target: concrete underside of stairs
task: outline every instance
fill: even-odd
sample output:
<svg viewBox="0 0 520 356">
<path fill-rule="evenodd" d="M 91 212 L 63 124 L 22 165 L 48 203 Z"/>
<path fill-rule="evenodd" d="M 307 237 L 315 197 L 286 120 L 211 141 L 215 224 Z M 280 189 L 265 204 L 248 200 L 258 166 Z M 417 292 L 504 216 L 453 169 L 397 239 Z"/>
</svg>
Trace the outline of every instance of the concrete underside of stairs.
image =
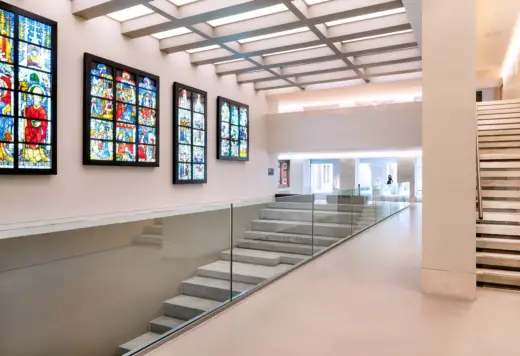
<svg viewBox="0 0 520 356">
<path fill-rule="evenodd" d="M 327 204 L 315 204 L 313 212 L 311 202 L 273 202 L 260 212 L 259 219 L 251 222 L 250 229 L 236 241 L 233 251 L 228 250 L 220 252 L 220 260 L 199 267 L 193 277 L 184 281 L 181 287 L 182 293 L 163 302 L 163 315 L 149 322 L 149 331 L 120 346 L 119 350 L 121 354 L 147 345 L 164 333 L 182 325 L 189 320 L 214 309 L 234 296 L 252 289 L 258 284 L 282 274 L 304 260 L 346 238 L 381 219 L 387 212 L 369 205 Z M 147 229 L 140 242 L 146 244 L 161 246 L 161 229 L 159 221 L 156 225 Z M 231 292 L 231 258 L 233 258 L 232 274 L 233 280 Z"/>
<path fill-rule="evenodd" d="M 503 101 L 488 105 L 484 103 L 478 106 L 478 128 L 482 193 L 483 220 L 479 220 L 477 215 L 477 280 L 480 285 L 520 288 L 520 101 Z"/>
</svg>

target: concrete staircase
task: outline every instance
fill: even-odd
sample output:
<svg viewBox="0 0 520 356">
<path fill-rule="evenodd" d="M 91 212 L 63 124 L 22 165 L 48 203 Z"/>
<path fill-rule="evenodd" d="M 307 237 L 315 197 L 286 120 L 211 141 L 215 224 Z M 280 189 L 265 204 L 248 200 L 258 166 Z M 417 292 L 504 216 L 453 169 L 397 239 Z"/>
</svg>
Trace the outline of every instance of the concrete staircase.
<svg viewBox="0 0 520 356">
<path fill-rule="evenodd" d="M 237 240 L 233 249 L 233 280 L 232 287 L 234 296 L 249 290 L 256 285 L 279 275 L 318 252 L 353 234 L 357 230 L 366 227 L 361 219 L 375 219 L 377 208 L 366 205 L 355 206 L 343 204 L 317 204 L 313 215 L 311 203 L 305 203 L 297 202 L 273 202 L 260 212 L 260 219 L 253 221 L 250 226 L 250 230 L 245 232 L 241 238 Z M 164 315 L 151 321 L 148 332 L 120 346 L 119 350 L 122 354 L 146 345 L 157 339 L 162 334 L 185 323 L 189 320 L 217 307 L 230 298 L 230 268 L 231 250 L 220 252 L 220 260 L 199 267 L 193 277 L 182 282 L 181 294 L 165 301 L 163 305 Z M 162 223 L 158 219 L 153 227 L 147 228 L 143 234 L 134 241 L 135 243 L 162 247 Z M 314 214 L 314 226 L 312 223 Z"/>
<path fill-rule="evenodd" d="M 479 220 L 477 214 L 477 282 L 481 285 L 508 287 L 520 287 L 520 100 L 486 102 L 478 104 L 478 125 L 479 145 L 483 207 L 483 219 Z"/>
</svg>

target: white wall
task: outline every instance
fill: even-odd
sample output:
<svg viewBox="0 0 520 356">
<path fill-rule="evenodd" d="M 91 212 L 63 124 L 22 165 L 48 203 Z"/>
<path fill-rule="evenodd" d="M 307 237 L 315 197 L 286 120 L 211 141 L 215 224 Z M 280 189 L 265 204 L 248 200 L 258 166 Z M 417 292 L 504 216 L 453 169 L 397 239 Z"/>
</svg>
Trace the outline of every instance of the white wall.
<svg viewBox="0 0 520 356">
<path fill-rule="evenodd" d="M 120 24 L 106 17 L 85 21 L 71 15 L 71 0 L 8 0 L 7 2 L 57 21 L 59 26 L 58 41 L 58 176 L 32 177 L 18 176 L 0 177 L 2 189 L 2 201 L 9 203 L 0 205 L 0 224 L 35 221 L 51 219 L 152 209 L 263 197 L 276 191 L 276 177 L 267 177 L 267 167 L 276 167 L 276 163 L 271 161 L 265 149 L 265 123 L 263 118 L 267 105 L 263 94 L 256 94 L 251 85 L 237 85 L 234 76 L 216 77 L 213 66 L 192 67 L 187 53 L 167 55 L 160 52 L 158 41 L 151 37 L 132 40 L 120 35 Z M 161 94 L 160 168 L 153 169 L 141 168 L 89 167 L 82 166 L 82 137 L 83 55 L 85 51 L 161 76 Z M 192 186 L 172 186 L 172 85 L 174 80 L 208 91 L 208 184 Z M 216 161 L 216 95 L 222 95 L 250 105 L 251 119 L 251 160 L 247 163 Z"/>
<path fill-rule="evenodd" d="M 348 108 L 332 110 L 267 115 L 267 146 L 270 152 L 278 153 L 299 152 L 358 151 L 368 150 L 372 151 L 416 148 L 421 146 L 421 102 L 394 104 L 377 106 Z"/>
<path fill-rule="evenodd" d="M 504 78 L 503 96 L 503 100 L 516 99 L 520 98 L 520 52 L 518 53 L 514 67 L 510 72 L 510 75 L 506 78 Z"/>
</svg>

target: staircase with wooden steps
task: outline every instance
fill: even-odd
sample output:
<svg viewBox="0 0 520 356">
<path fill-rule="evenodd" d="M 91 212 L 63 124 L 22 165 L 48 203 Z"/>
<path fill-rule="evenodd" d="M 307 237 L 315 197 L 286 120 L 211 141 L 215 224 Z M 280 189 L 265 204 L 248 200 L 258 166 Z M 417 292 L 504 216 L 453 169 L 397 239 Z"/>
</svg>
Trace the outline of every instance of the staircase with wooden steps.
<svg viewBox="0 0 520 356">
<path fill-rule="evenodd" d="M 233 259 L 233 280 L 232 287 L 234 296 L 247 291 L 264 281 L 274 278 L 317 253 L 350 236 L 355 232 L 374 223 L 376 218 L 381 214 L 377 206 L 338 204 L 314 204 L 314 213 L 312 203 L 283 201 L 270 203 L 266 208 L 260 211 L 260 218 L 251 222 L 250 229 L 237 239 L 232 252 L 228 250 L 220 253 L 220 260 L 198 268 L 194 276 L 182 282 L 181 289 L 182 294 L 164 301 L 163 306 L 164 315 L 150 321 L 148 331 L 134 339 L 120 346 L 118 352 L 122 354 L 149 344 L 165 333 L 184 324 L 189 320 L 217 307 L 230 298 L 230 260 Z M 141 236 L 135 239 L 133 243 L 156 248 L 162 246 L 164 240 L 161 220 L 156 220 L 153 226 L 147 227 Z"/>
<path fill-rule="evenodd" d="M 477 105 L 478 121 L 478 133 L 482 195 L 483 219 L 480 220 L 477 212 L 477 252 L 476 256 L 477 266 L 477 283 L 482 286 L 487 286 L 511 288 L 520 288 L 520 100 L 511 100 L 507 101 L 484 102 Z"/>
</svg>

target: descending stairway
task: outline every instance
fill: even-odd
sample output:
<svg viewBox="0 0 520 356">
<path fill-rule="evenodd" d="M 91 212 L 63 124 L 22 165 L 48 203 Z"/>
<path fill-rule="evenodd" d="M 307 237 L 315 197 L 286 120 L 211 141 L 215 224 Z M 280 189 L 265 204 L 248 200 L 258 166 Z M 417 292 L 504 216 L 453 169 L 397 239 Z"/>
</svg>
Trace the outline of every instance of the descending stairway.
<svg viewBox="0 0 520 356">
<path fill-rule="evenodd" d="M 237 241 L 233 250 L 233 294 L 237 295 L 252 288 L 257 284 L 281 274 L 312 255 L 332 245 L 369 225 L 373 224 L 379 213 L 376 207 L 368 205 L 316 204 L 313 215 L 311 203 L 291 202 L 273 202 L 260 212 L 260 219 L 251 222 L 251 230 L 245 232 L 241 239 Z M 230 298 L 230 268 L 231 250 L 220 253 L 220 260 L 198 268 L 195 276 L 182 282 L 181 290 L 182 294 L 165 301 L 163 305 L 164 315 L 150 322 L 148 332 L 120 346 L 119 351 L 123 353 L 139 348 L 155 340 L 162 334 L 185 323 L 189 320 L 218 306 Z M 154 226 L 147 228 L 141 236 L 134 241 L 139 244 L 162 245 L 162 221 L 157 220 Z"/>
<path fill-rule="evenodd" d="M 481 285 L 486 285 L 506 287 L 520 287 L 520 100 L 486 102 L 478 104 L 478 129 L 483 208 L 483 219 L 479 220 L 477 214 L 477 282 Z"/>
</svg>

